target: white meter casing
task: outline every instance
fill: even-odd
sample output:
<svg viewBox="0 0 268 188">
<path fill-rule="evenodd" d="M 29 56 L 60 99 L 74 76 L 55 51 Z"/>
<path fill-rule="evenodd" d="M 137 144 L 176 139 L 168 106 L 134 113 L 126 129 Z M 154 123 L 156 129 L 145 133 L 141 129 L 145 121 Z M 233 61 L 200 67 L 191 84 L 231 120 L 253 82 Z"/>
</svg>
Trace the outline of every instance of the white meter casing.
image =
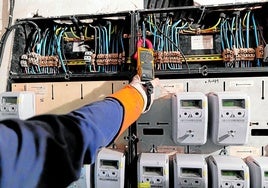
<svg viewBox="0 0 268 188">
<path fill-rule="evenodd" d="M 147 182 L 150 186 L 150 187 L 169 188 L 169 155 L 164 153 L 142 153 L 139 155 L 137 167 L 138 175 L 138 186 L 139 188 L 142 184 Z"/>
<path fill-rule="evenodd" d="M 2 120 L 12 118 L 26 119 L 31 117 L 35 115 L 35 96 L 34 92 L 26 91 L 23 91 L 19 92 L 4 92 L 0 94 L 0 120 Z"/>
<path fill-rule="evenodd" d="M 200 92 L 183 92 L 181 93 L 177 93 L 172 96 L 172 112 L 173 140 L 176 144 L 185 145 L 202 145 L 206 143 L 207 139 L 208 115 L 207 96 Z"/>
<path fill-rule="evenodd" d="M 125 176 L 125 155 L 123 152 L 112 149 L 106 148 L 101 148 L 98 153 L 97 156 L 95 164 L 95 187 L 99 187 L 118 188 L 124 188 Z"/>
<path fill-rule="evenodd" d="M 207 172 L 208 174 L 207 164 L 204 156 L 200 154 L 184 154 L 176 153 L 174 160 L 173 158 L 174 174 L 174 187 L 177 188 L 207 188 L 208 186 L 208 177 Z"/>
<path fill-rule="evenodd" d="M 250 156 L 246 158 L 245 161 L 249 168 L 250 174 L 250 181 L 251 187 L 253 187 L 268 188 L 268 157 L 260 156 Z"/>
<path fill-rule="evenodd" d="M 92 174 L 91 165 L 87 164 L 88 165 L 83 165 L 82 169 L 81 170 L 80 178 L 69 185 L 67 188 L 91 188 L 93 187 L 93 183 L 91 177 L 92 177 L 91 172 Z"/>
<path fill-rule="evenodd" d="M 248 167 L 245 162 L 241 158 L 233 156 L 214 155 L 210 155 L 212 156 L 207 157 L 207 161 L 209 174 L 209 187 L 216 188 L 250 188 L 249 168 Z"/>
<path fill-rule="evenodd" d="M 210 136 L 213 142 L 217 145 L 242 145 L 247 143 L 248 139 L 248 135 L 250 119 L 250 101 L 249 96 L 244 93 L 234 92 L 221 92 L 217 93 L 208 93 L 209 120 Z"/>
</svg>

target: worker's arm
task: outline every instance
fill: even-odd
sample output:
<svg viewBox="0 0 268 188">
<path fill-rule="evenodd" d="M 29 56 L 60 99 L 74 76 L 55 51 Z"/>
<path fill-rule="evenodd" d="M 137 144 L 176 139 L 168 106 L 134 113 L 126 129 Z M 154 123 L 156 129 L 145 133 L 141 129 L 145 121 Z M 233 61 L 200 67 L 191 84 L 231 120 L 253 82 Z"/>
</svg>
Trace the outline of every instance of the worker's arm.
<svg viewBox="0 0 268 188">
<path fill-rule="evenodd" d="M 140 115 L 143 111 L 145 103 L 143 96 L 136 87 L 129 85 L 104 100 L 90 104 L 64 115 L 43 115 L 34 117 L 26 121 L 18 120 L 10 120 L 2 121 L 0 125 L 0 164 L 1 170 L 0 187 L 35 187 L 39 181 L 38 187 L 64 187 L 79 177 L 82 164 L 94 162 L 97 150 L 102 146 L 106 146 L 120 133 L 133 123 Z M 124 99 L 129 95 L 127 101 Z"/>
</svg>

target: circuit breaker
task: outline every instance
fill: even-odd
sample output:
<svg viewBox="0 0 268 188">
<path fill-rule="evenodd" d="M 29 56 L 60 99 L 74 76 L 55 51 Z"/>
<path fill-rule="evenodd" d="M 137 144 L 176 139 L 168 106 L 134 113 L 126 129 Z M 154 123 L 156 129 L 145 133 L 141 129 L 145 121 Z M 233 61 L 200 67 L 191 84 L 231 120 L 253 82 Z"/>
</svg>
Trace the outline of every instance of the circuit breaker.
<svg viewBox="0 0 268 188">
<path fill-rule="evenodd" d="M 208 94 L 209 121 L 209 124 L 211 132 L 210 133 L 213 142 L 218 145 L 242 145 L 247 143 L 248 139 L 249 128 L 250 118 L 250 101 L 249 97 L 246 93 L 236 92 L 224 92 L 212 93 L 212 92 Z"/>
<path fill-rule="evenodd" d="M 173 139 L 175 143 L 185 145 L 201 145 L 205 143 L 207 139 L 208 114 L 207 98 L 206 95 L 200 92 L 184 92 L 180 93 L 172 95 L 172 111 Z"/>
</svg>

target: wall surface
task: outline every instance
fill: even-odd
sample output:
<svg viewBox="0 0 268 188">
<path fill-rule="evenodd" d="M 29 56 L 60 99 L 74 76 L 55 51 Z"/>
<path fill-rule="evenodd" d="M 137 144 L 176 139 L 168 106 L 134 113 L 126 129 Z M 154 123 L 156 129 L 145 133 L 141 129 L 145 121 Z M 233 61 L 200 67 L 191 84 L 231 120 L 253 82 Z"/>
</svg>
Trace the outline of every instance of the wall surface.
<svg viewBox="0 0 268 188">
<path fill-rule="evenodd" d="M 126 11 L 139 9 L 143 9 L 143 0 L 85 0 L 75 0 L 77 1 L 69 0 L 45 0 L 47 1 L 41 0 L 17 0 L 14 12 L 16 17 L 22 18 L 25 17 L 31 17 L 36 14 L 46 17 L 55 16 L 70 15 L 77 14 L 95 14 L 112 13 L 120 11 Z"/>
</svg>

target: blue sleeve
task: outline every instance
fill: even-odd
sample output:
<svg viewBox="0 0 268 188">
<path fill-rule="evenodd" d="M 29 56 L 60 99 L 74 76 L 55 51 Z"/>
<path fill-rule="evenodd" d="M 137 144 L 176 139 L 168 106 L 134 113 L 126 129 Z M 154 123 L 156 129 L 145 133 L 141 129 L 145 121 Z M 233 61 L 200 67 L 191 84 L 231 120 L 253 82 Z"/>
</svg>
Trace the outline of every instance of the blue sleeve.
<svg viewBox="0 0 268 188">
<path fill-rule="evenodd" d="M 75 180 L 79 178 L 80 171 L 83 163 L 93 163 L 95 160 L 95 156 L 98 149 L 111 143 L 118 132 L 121 126 L 123 115 L 123 108 L 117 100 L 113 99 L 107 99 L 90 104 L 73 111 L 65 115 L 43 115 L 37 116 L 25 121 L 16 119 L 0 121 L 0 187 L 24 187 L 28 188 L 35 187 L 65 187 Z"/>
</svg>

